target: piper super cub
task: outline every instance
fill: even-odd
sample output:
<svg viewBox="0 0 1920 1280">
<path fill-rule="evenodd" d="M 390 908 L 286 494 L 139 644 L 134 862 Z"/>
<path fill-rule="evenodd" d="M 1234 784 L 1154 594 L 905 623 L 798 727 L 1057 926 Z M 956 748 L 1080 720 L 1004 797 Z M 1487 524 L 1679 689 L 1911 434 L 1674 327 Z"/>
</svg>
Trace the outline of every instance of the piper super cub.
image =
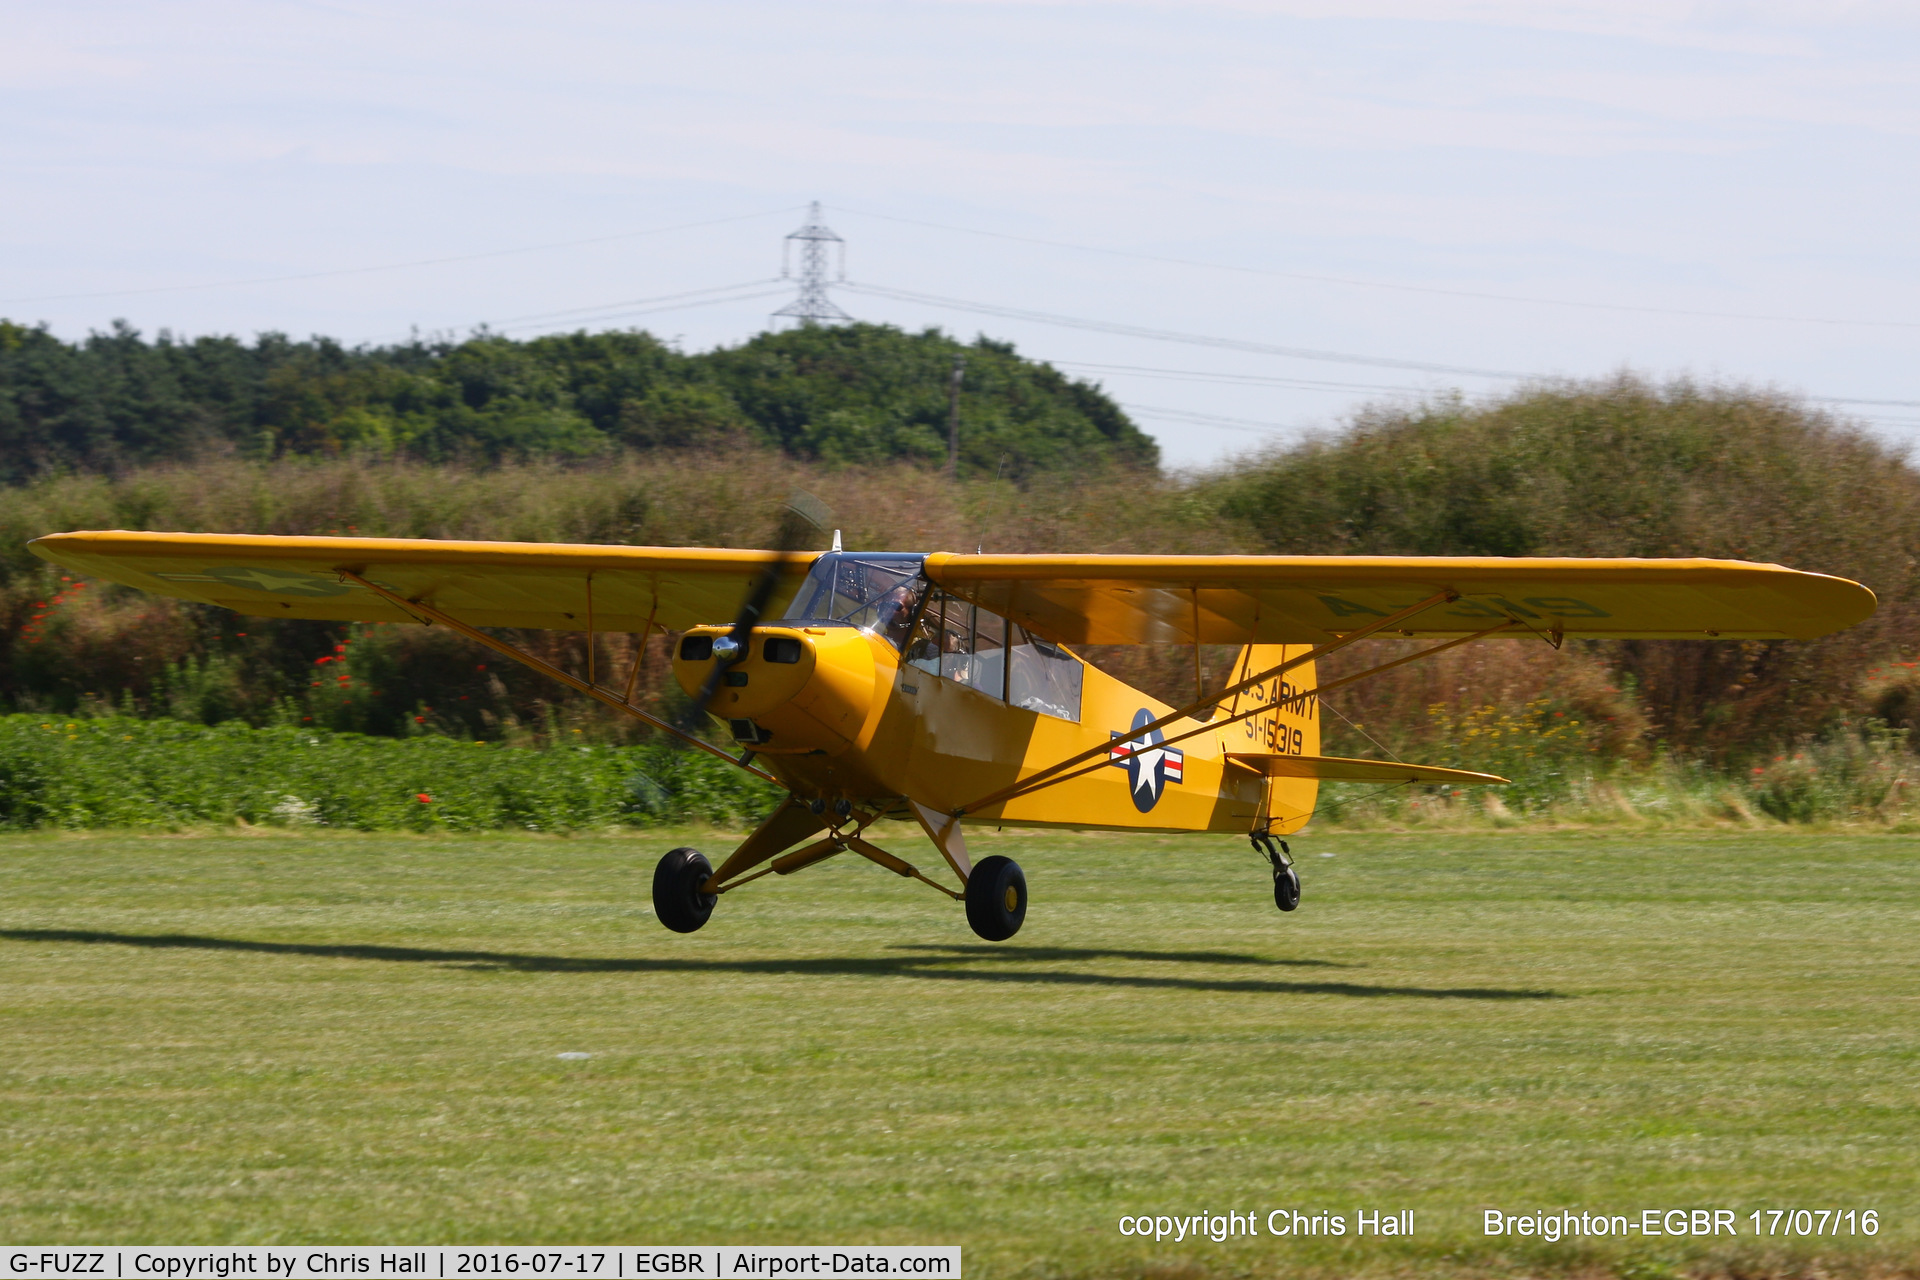
<svg viewBox="0 0 1920 1280">
<path fill-rule="evenodd" d="M 768 874 L 784 876 L 848 852 L 961 901 L 978 936 L 1003 941 L 1021 929 L 1029 899 L 1022 868 L 1002 855 L 970 860 L 963 831 L 968 824 L 1132 831 L 1241 833 L 1269 860 L 1279 908 L 1296 907 L 1301 885 L 1284 840 L 1311 818 L 1320 782 L 1500 784 L 1501 778 L 1447 768 L 1320 755 L 1319 695 L 1469 641 L 1561 644 L 1565 638 L 1811 639 L 1861 622 L 1875 610 L 1874 594 L 1853 581 L 1766 564 L 1699 559 L 1196 556 L 844 552 L 819 552 L 98 531 L 51 534 L 29 544 L 37 556 L 86 575 L 259 616 L 445 626 L 784 789 L 788 797 L 716 867 L 691 847 L 666 852 L 654 873 L 653 906 L 663 925 L 684 934 L 706 925 L 720 896 Z M 1195 645 L 1196 690 L 1189 704 L 1172 708 L 1085 663 L 1071 648 L 1083 644 Z M 482 628 L 532 628 L 639 633 L 634 666 L 617 684 L 561 670 Z M 646 637 L 675 632 L 673 675 L 693 700 L 694 722 L 670 723 L 632 702 Z M 1433 639 L 1431 647 L 1325 683 L 1316 678 L 1317 660 L 1371 637 Z M 938 851 L 959 887 L 949 887 L 873 841 L 879 819 L 913 822 Z M 1198 645 L 1241 645 L 1224 687 L 1201 688 Z M 725 725 L 732 752 L 692 731 L 706 712 Z"/>
</svg>

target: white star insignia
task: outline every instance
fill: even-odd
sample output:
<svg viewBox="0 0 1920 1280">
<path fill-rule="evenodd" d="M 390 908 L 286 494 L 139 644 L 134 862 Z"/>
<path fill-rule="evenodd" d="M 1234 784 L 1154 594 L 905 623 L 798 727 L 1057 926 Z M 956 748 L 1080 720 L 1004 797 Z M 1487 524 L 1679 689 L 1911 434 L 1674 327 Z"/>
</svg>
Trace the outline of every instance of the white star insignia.
<svg viewBox="0 0 1920 1280">
<path fill-rule="evenodd" d="M 307 574 L 280 573 L 261 569 L 243 569 L 226 572 L 222 577 L 236 585 L 249 585 L 255 589 L 269 592 L 289 586 L 303 587 L 312 585 L 312 576 Z"/>
<path fill-rule="evenodd" d="M 208 569 L 206 577 L 231 587 L 268 594 L 304 597 L 320 597 L 344 594 L 350 589 L 344 584 L 310 572 L 272 568 L 233 566 L 220 566 Z"/>
<path fill-rule="evenodd" d="M 1143 748 L 1136 746 L 1132 757 L 1137 763 L 1133 787 L 1136 792 L 1142 789 L 1157 797 L 1161 763 L 1166 753 L 1158 747 Z"/>
</svg>

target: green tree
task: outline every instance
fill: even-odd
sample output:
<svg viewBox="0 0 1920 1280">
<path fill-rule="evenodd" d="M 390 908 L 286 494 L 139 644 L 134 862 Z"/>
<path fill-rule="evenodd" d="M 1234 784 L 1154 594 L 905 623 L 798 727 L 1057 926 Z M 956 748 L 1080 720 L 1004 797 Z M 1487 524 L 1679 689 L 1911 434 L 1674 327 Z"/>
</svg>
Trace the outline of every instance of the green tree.
<svg viewBox="0 0 1920 1280">
<path fill-rule="evenodd" d="M 72 344 L 39 329 L 0 321 L 0 484 L 60 469 L 110 471 L 225 452 L 251 458 L 365 456 L 482 462 L 589 457 L 612 450 L 778 448 L 794 458 L 863 465 L 892 461 L 945 462 L 948 380 L 956 356 L 967 359 L 961 418 L 963 468 L 1018 477 L 1049 470 L 1156 466 L 1157 449 L 1099 389 L 1019 356 L 1010 345 L 982 339 L 966 346 L 936 330 L 911 335 L 887 326 L 851 325 L 762 334 L 736 347 L 688 356 L 643 332 L 573 333 L 521 341 L 484 331 L 467 339 L 352 348 L 323 337 L 297 342 L 282 334 L 178 340 L 164 332 L 151 342 L 123 323 Z"/>
</svg>

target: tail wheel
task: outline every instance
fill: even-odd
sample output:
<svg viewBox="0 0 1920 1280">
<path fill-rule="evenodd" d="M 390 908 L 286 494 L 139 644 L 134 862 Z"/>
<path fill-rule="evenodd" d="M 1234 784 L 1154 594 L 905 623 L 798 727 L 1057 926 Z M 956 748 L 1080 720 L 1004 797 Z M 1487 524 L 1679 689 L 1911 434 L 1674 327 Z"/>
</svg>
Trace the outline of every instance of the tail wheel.
<svg viewBox="0 0 1920 1280">
<path fill-rule="evenodd" d="M 965 886 L 965 903 L 968 922 L 976 934 L 987 941 L 998 942 L 1011 938 L 1022 928 L 1028 904 L 1028 892 L 1024 874 L 1017 863 L 1003 856 L 995 855 L 984 859 L 974 866 Z"/>
<path fill-rule="evenodd" d="M 1290 866 L 1276 867 L 1274 875 L 1274 896 L 1277 907 L 1284 912 L 1290 912 L 1296 909 L 1299 904 L 1301 893 L 1301 883 L 1296 868 Z"/>
<path fill-rule="evenodd" d="M 717 895 L 700 891 L 712 874 L 712 867 L 707 858 L 695 849 L 683 847 L 667 852 L 657 865 L 653 882 L 653 905 L 656 916 L 665 927 L 679 933 L 694 933 L 707 923 L 717 901 Z"/>
</svg>

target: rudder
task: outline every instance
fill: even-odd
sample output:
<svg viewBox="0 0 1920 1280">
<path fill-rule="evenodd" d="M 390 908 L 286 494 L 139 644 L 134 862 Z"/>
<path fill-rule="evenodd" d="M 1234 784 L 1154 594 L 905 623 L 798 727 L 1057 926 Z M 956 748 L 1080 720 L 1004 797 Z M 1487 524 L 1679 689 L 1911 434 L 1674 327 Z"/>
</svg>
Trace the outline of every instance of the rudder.
<svg viewBox="0 0 1920 1280">
<path fill-rule="evenodd" d="M 1248 752 L 1316 756 L 1322 752 L 1315 663 L 1307 661 L 1226 700 L 1220 709 L 1230 716 L 1259 708 L 1256 714 L 1225 730 L 1226 739 Z M 1267 780 L 1255 828 L 1283 835 L 1300 830 L 1313 813 L 1319 785 L 1317 779 L 1274 778 Z M 1309 645 L 1250 644 L 1243 647 L 1235 663 L 1232 685 L 1311 651 Z"/>
</svg>

